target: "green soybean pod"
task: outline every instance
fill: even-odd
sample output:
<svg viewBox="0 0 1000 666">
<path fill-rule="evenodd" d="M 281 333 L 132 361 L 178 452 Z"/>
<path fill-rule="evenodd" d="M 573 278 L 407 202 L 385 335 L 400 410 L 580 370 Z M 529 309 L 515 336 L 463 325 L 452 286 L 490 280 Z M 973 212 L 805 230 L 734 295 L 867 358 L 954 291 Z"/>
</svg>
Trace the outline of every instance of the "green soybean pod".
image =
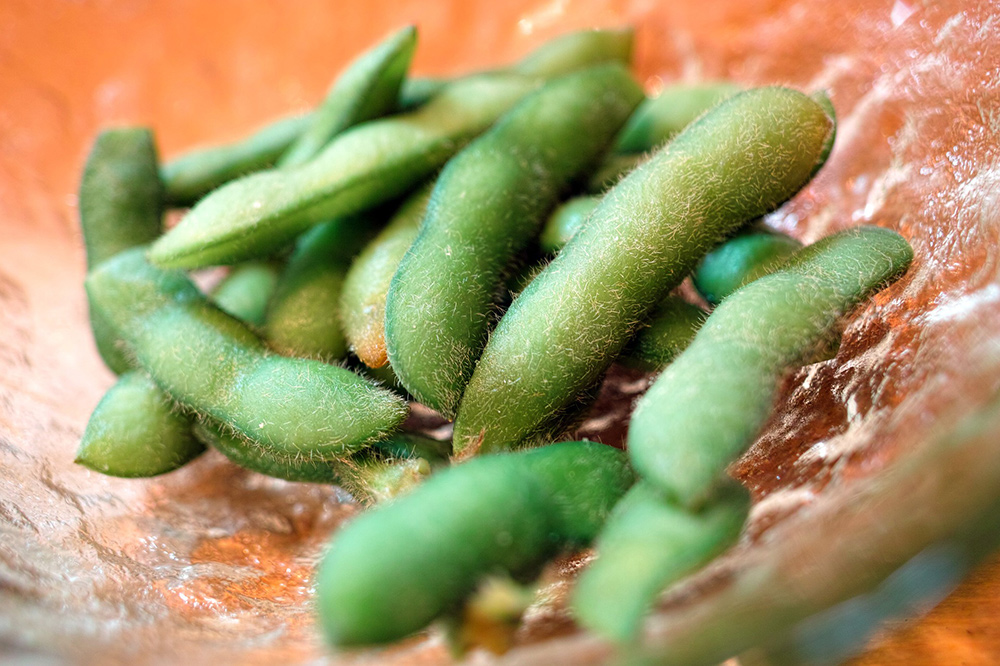
<svg viewBox="0 0 1000 666">
<path fill-rule="evenodd" d="M 195 434 L 204 442 L 221 453 L 238 466 L 260 474 L 289 481 L 340 485 L 362 504 L 370 505 L 393 498 L 413 488 L 427 477 L 435 466 L 442 466 L 444 459 L 439 444 L 429 445 L 410 436 L 399 440 L 399 434 L 375 444 L 372 448 L 343 459 L 321 460 L 283 455 L 235 433 L 227 432 L 218 424 L 202 421 L 195 426 Z"/>
<path fill-rule="evenodd" d="M 603 445 L 585 442 L 567 442 L 525 452 L 485 457 L 437 473 L 407 496 L 358 517 L 339 531 L 318 569 L 317 602 L 321 625 L 331 644 L 347 646 L 390 642 L 411 634 L 459 605 L 486 575 L 504 571 L 516 577 L 530 576 L 559 549 L 582 545 L 593 538 L 613 506 L 634 480 L 621 452 Z"/>
<path fill-rule="evenodd" d="M 702 566 L 735 542 L 746 519 L 750 506 L 748 494 L 741 488 L 730 486 L 701 511 L 692 512 L 668 503 L 654 488 L 640 480 L 615 508 L 596 541 L 595 548 L 597 556 L 578 578 L 571 597 L 572 614 L 582 626 L 606 638 L 623 644 L 635 640 L 644 617 L 650 610 L 658 594 L 669 585 Z"/>
<path fill-rule="evenodd" d="M 405 388 L 419 401 L 452 418 L 490 330 L 498 286 L 519 251 L 528 246 L 561 193 L 575 177 L 599 159 L 608 143 L 642 97 L 641 90 L 621 64 L 611 64 L 584 70 L 553 80 L 524 100 L 447 164 L 437 181 L 418 235 L 398 267 L 387 294 L 385 325 L 388 360 Z"/>
<path fill-rule="evenodd" d="M 657 303 L 690 272 L 700 257 L 741 226 L 780 205 L 807 182 L 832 126 L 821 107 L 803 94 L 783 88 L 762 88 L 738 94 L 713 108 L 607 193 L 581 230 L 513 303 L 491 336 L 464 395 L 456 420 L 454 442 L 458 455 L 513 447 L 569 406 L 583 389 L 593 385 L 617 356 L 637 326 Z"/>
<path fill-rule="evenodd" d="M 372 217 L 378 217 L 377 212 L 332 220 L 311 229 L 302 236 L 279 279 L 268 305 L 263 331 L 263 335 L 271 347 L 282 354 L 319 359 L 331 362 L 346 356 L 347 347 L 340 316 L 340 301 L 346 272 L 353 257 L 371 235 Z"/>
<path fill-rule="evenodd" d="M 539 244 L 543 252 L 555 255 L 579 229 L 600 202 L 600 196 L 578 196 L 570 199 L 559 205 L 551 214 L 546 221 L 539 239 Z"/>
<path fill-rule="evenodd" d="M 121 375 L 117 382 L 103 397 L 92 414 L 84 432 L 77 454 L 75 462 L 100 473 L 112 476 L 129 478 L 150 477 L 170 472 L 182 466 L 200 454 L 206 448 L 192 435 L 190 418 L 173 404 L 144 372 L 130 371 Z"/>
<path fill-rule="evenodd" d="M 716 305 L 741 286 L 769 273 L 800 249 L 803 245 L 794 238 L 760 225 L 755 225 L 742 231 L 706 255 L 699 263 L 692 275 L 695 288 L 711 304 Z"/>
<path fill-rule="evenodd" d="M 143 247 L 121 253 L 92 271 L 86 281 L 88 294 L 118 331 L 140 366 L 147 370 L 157 384 L 181 405 L 224 423 L 245 436 L 286 455 L 319 458 L 342 457 L 386 435 L 402 421 L 408 411 L 402 399 L 347 370 L 316 361 L 283 357 L 269 352 L 260 339 L 242 323 L 207 303 L 204 297 L 183 273 L 158 270 L 146 261 Z"/>
<path fill-rule="evenodd" d="M 614 29 L 595 29 L 574 31 L 558 36 L 546 42 L 524 57 L 512 67 L 513 71 L 526 75 L 546 78 L 560 76 L 588 67 L 611 63 L 619 63 L 627 67 L 631 60 L 634 42 L 634 30 L 629 27 Z"/>
<path fill-rule="evenodd" d="M 560 35 L 544 43 L 506 70 L 526 75 L 548 78 L 567 74 L 577 70 L 610 62 L 618 62 L 627 66 L 631 61 L 634 39 L 634 30 L 628 27 L 616 29 L 591 29 L 576 31 Z M 435 77 L 416 77 L 405 80 L 400 95 L 400 109 L 411 109 L 420 106 L 458 79 Z"/>
<path fill-rule="evenodd" d="M 243 139 L 232 143 L 191 150 L 165 163 L 160 170 L 166 202 L 178 206 L 192 205 L 206 194 L 231 180 L 272 166 L 312 122 L 312 114 L 297 114 L 270 123 Z"/>
<path fill-rule="evenodd" d="M 628 366 L 648 371 L 660 370 L 670 363 L 688 346 L 707 317 L 707 313 L 699 307 L 673 295 L 668 295 L 657 306 L 649 318 L 635 334 L 622 351 L 618 361 Z"/>
<path fill-rule="evenodd" d="M 278 282 L 280 271 L 280 266 L 276 262 L 252 261 L 235 266 L 215 287 L 211 292 L 210 297 L 213 303 L 225 312 L 255 327 L 263 326 L 268 303 Z"/>
<path fill-rule="evenodd" d="M 80 221 L 86 252 L 88 270 L 124 250 L 135 246 L 148 244 L 160 235 L 162 226 L 162 189 L 158 175 L 158 157 L 152 133 L 147 128 L 116 128 L 100 132 L 88 156 L 81 181 L 78 200 Z M 117 336 L 99 311 L 90 306 L 91 324 L 96 345 L 102 358 L 110 369 L 119 374 L 133 367 L 117 342 Z"/>
<path fill-rule="evenodd" d="M 385 302 L 390 283 L 403 257 L 417 235 L 426 210 L 433 184 L 428 184 L 409 197 L 400 207 L 383 230 L 375 237 L 353 261 L 345 277 L 340 304 L 344 333 L 349 347 L 365 365 L 371 368 L 383 368 L 388 362 L 385 339 Z"/>
<path fill-rule="evenodd" d="M 202 199 L 178 225 L 153 244 L 150 255 L 153 263 L 170 268 L 192 268 L 233 263 L 272 252 L 321 221 L 357 213 L 402 195 L 434 173 L 447 159 L 538 85 L 538 79 L 516 75 L 487 75 L 458 81 L 415 112 L 368 122 L 340 134 L 316 158 L 296 169 L 264 171 L 234 180 Z"/>
<path fill-rule="evenodd" d="M 720 81 L 691 84 L 677 84 L 664 88 L 659 95 L 644 101 L 625 125 L 617 139 L 615 150 L 621 153 L 637 153 L 652 149 L 671 139 L 708 109 L 739 92 L 740 86 L 731 82 Z"/>
<path fill-rule="evenodd" d="M 638 403 L 630 422 L 628 443 L 631 460 L 641 475 L 673 501 L 685 507 L 697 507 L 724 476 L 726 466 L 748 447 L 771 409 L 781 376 L 804 361 L 831 333 L 842 314 L 904 273 L 914 256 L 908 243 L 894 231 L 873 227 L 863 227 L 837 233 L 799 251 L 782 268 L 743 287 L 720 304 L 699 331 L 693 342 L 660 376 Z"/>
<path fill-rule="evenodd" d="M 312 115 L 309 124 L 277 162 L 278 167 L 288 168 L 306 163 L 318 154 L 329 142 L 331 138 L 355 124 L 381 116 L 396 109 L 401 84 L 408 68 L 416 45 L 417 35 L 415 26 L 408 26 L 395 32 L 373 48 L 365 52 L 352 61 L 338 77 L 323 102 Z"/>
</svg>

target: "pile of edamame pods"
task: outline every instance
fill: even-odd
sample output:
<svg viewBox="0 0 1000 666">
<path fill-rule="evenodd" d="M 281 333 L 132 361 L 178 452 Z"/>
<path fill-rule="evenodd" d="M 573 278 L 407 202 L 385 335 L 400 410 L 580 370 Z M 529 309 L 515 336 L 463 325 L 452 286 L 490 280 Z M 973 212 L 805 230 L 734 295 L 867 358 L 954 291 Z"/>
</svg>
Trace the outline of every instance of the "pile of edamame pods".
<svg viewBox="0 0 1000 666">
<path fill-rule="evenodd" d="M 624 646 L 637 639 L 644 618 L 662 589 L 723 551 L 737 538 L 748 513 L 748 495 L 725 474 L 767 418 L 783 373 L 830 353 L 841 315 L 906 272 L 913 251 L 897 233 L 867 226 L 835 234 L 806 247 L 759 221 L 799 191 L 825 162 L 834 143 L 835 117 L 828 98 L 778 87 L 745 90 L 726 82 L 673 86 L 649 100 L 629 73 L 632 30 L 594 30 L 565 34 L 505 68 L 448 79 L 408 78 L 417 32 L 407 26 L 349 63 L 314 112 L 279 121 L 234 144 L 197 150 L 161 165 L 148 128 L 112 128 L 98 135 L 83 174 L 79 207 L 89 266 L 86 286 L 97 348 L 120 379 L 98 404 L 84 434 L 76 461 L 103 474 L 141 478 L 176 470 L 210 446 L 250 470 L 290 480 L 341 484 L 363 502 L 377 505 L 340 530 L 318 570 L 317 601 L 321 629 L 336 647 L 387 643 L 448 619 L 458 645 L 469 637 L 461 626 L 485 581 L 530 582 L 552 555 L 596 542 L 596 558 L 578 580 L 570 608 L 581 625 Z M 617 360 L 659 374 L 631 416 L 627 452 L 592 442 L 558 442 L 585 414 L 607 368 Z M 455 421 L 450 443 L 405 431 L 409 398 Z M 211 293 L 201 293 L 186 271 L 229 265 L 228 275 Z M 167 206 L 191 206 L 178 225 L 164 234 L 161 219 Z M 704 300 L 693 304 L 671 293 L 689 275 Z M 496 612 L 497 632 L 511 618 Z"/>
</svg>

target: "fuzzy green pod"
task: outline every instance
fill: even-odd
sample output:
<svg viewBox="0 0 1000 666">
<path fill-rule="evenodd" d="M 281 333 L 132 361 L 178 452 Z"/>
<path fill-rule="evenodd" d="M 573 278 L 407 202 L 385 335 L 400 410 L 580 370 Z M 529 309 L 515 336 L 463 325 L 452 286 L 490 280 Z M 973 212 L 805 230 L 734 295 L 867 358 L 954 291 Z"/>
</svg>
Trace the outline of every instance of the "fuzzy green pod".
<svg viewBox="0 0 1000 666">
<path fill-rule="evenodd" d="M 152 133 L 146 128 L 117 128 L 102 131 L 93 144 L 84 169 L 79 192 L 79 206 L 80 224 L 86 249 L 87 267 L 91 269 L 122 251 L 138 245 L 147 245 L 161 234 L 163 192 L 158 174 L 158 157 Z M 119 374 L 131 368 L 130 362 L 117 342 L 117 336 L 100 312 L 90 307 L 91 324 L 96 345 L 102 358 L 110 369 Z"/>
<path fill-rule="evenodd" d="M 347 458 L 332 460 L 321 460 L 283 455 L 246 438 L 224 430 L 219 424 L 204 421 L 197 424 L 194 430 L 199 439 L 220 452 L 235 464 L 251 471 L 289 481 L 342 485 L 359 502 L 368 505 L 391 499 L 411 489 L 424 480 L 434 468 L 444 465 L 447 460 L 446 444 L 413 435 L 397 434 Z"/>
<path fill-rule="evenodd" d="M 403 257 L 417 235 L 426 210 L 432 188 L 430 183 L 410 196 L 400 207 L 383 230 L 368 244 L 352 263 L 345 277 L 340 304 L 340 309 L 344 332 L 349 347 L 365 365 L 371 368 L 384 368 L 388 362 L 385 339 L 385 302 L 390 283 Z"/>
<path fill-rule="evenodd" d="M 436 474 L 408 495 L 359 517 L 339 531 L 318 570 L 317 601 L 321 625 L 330 642 L 341 647 L 394 641 L 421 629 L 462 602 L 486 575 L 504 571 L 516 577 L 530 576 L 559 549 L 583 545 L 595 536 L 611 509 L 634 481 L 621 451 L 597 443 L 567 442 L 525 452 L 484 457 Z"/>
<path fill-rule="evenodd" d="M 229 314 L 255 327 L 263 326 L 268 303 L 279 279 L 280 267 L 274 262 L 253 261 L 235 266 L 211 291 L 210 298 L 215 305 Z"/>
<path fill-rule="evenodd" d="M 417 400 L 452 418 L 491 328 L 498 286 L 518 253 L 530 243 L 549 212 L 573 178 L 595 163 L 643 94 L 624 67 L 614 64 L 587 69 L 553 80 L 528 97 L 448 163 L 437 180 L 420 232 L 398 267 L 387 295 L 385 324 L 388 359 L 401 382 Z"/>
<path fill-rule="evenodd" d="M 112 476 L 129 478 L 150 477 L 166 473 L 177 469 L 202 453 L 205 446 L 192 435 L 190 417 L 178 409 L 144 372 L 130 371 L 123 374 L 115 385 L 104 395 L 92 414 L 84 432 L 77 454 L 75 462 L 100 473 Z"/>
<path fill-rule="evenodd" d="M 274 166 L 277 160 L 294 142 L 312 122 L 312 114 L 296 114 L 270 123 L 245 138 L 232 143 L 191 150 L 165 163 L 159 171 L 164 188 L 166 202 L 178 206 L 189 206 L 213 190 L 231 180 Z"/>
<path fill-rule="evenodd" d="M 704 310 L 673 295 L 668 295 L 657 306 L 647 321 L 635 334 L 622 351 L 619 361 L 625 365 L 649 371 L 660 370 L 674 360 L 691 342 L 708 315 Z"/>
<path fill-rule="evenodd" d="M 316 157 L 335 135 L 356 124 L 384 115 L 396 109 L 400 88 L 416 47 L 417 35 L 415 26 L 408 26 L 395 32 L 371 49 L 363 53 L 350 63 L 338 77 L 323 102 L 312 115 L 310 123 L 277 162 L 277 167 L 288 168 L 301 165 Z"/>
<path fill-rule="evenodd" d="M 237 432 L 285 455 L 318 458 L 342 457 L 383 436 L 400 424 L 407 412 L 406 404 L 398 397 L 347 370 L 315 361 L 289 358 L 270 353 L 259 338 L 242 323 L 207 303 L 204 297 L 183 273 L 158 270 L 146 261 L 142 247 L 121 253 L 92 271 L 86 280 L 87 292 L 121 336 L 137 361 L 174 400 L 190 409 L 227 424 Z"/>
<path fill-rule="evenodd" d="M 217 264 L 228 264 L 267 254 L 321 221 L 357 213 L 402 195 L 428 177 L 468 141 L 481 132 L 538 85 L 538 80 L 518 75 L 495 75 L 468 78 L 449 86 L 426 105 L 413 112 L 365 123 L 337 136 L 316 158 L 296 169 L 260 172 L 228 183 L 200 201 L 177 226 L 157 241 L 150 251 L 151 260 L 162 267 L 193 268 Z"/>
<path fill-rule="evenodd" d="M 725 467 L 747 448 L 770 411 L 782 374 L 802 363 L 835 332 L 835 325 L 845 312 L 904 273 L 913 258 L 912 248 L 894 231 L 873 227 L 862 227 L 837 233 L 799 251 L 780 269 L 741 288 L 720 304 L 704 324 L 691 345 L 665 370 L 638 403 L 630 423 L 628 441 L 630 456 L 640 474 L 674 502 L 686 507 L 698 506 L 724 477 Z"/>
<path fill-rule="evenodd" d="M 463 397 L 456 420 L 454 442 L 459 456 L 515 446 L 571 405 L 580 392 L 597 381 L 653 307 L 690 272 L 700 257 L 741 226 L 782 204 L 807 182 L 832 126 L 824 110 L 802 93 L 782 88 L 762 88 L 738 94 L 713 108 L 609 192 L 581 230 L 513 303 L 492 334 Z"/>
<path fill-rule="evenodd" d="M 699 263 L 692 275 L 695 288 L 711 304 L 716 305 L 738 288 L 772 271 L 801 248 L 802 244 L 795 239 L 759 224 L 742 231 L 706 255 Z"/>
<path fill-rule="evenodd" d="M 317 226 L 303 234 L 279 279 L 268 305 L 263 331 L 264 336 L 272 348 L 282 354 L 319 359 L 330 362 L 342 359 L 346 355 L 347 347 L 340 316 L 340 302 L 346 273 L 353 257 L 370 237 L 372 228 L 378 228 L 371 220 L 377 213 L 339 218 Z"/>
<path fill-rule="evenodd" d="M 513 71 L 524 75 L 548 78 L 565 75 L 584 68 L 610 63 L 618 63 L 628 67 L 632 57 L 634 41 L 634 30 L 629 27 L 614 29 L 596 29 L 575 31 L 564 34 L 549 40 L 527 55 L 512 67 Z"/>
<path fill-rule="evenodd" d="M 692 84 L 677 84 L 664 88 L 658 96 L 647 99 L 636 111 L 622 130 L 617 139 L 615 150 L 622 153 L 634 153 L 647 151 L 670 140 L 708 109 L 739 92 L 741 88 L 736 83 L 721 81 Z"/>
<path fill-rule="evenodd" d="M 736 540 L 746 519 L 750 504 L 748 494 L 742 488 L 730 486 L 701 511 L 694 513 L 670 504 L 653 487 L 639 481 L 615 508 L 597 539 L 595 546 L 597 557 L 581 574 L 573 591 L 571 605 L 575 619 L 587 629 L 619 643 L 630 642 L 636 638 L 643 618 L 650 610 L 657 595 L 669 585 L 707 563 Z"/>
</svg>

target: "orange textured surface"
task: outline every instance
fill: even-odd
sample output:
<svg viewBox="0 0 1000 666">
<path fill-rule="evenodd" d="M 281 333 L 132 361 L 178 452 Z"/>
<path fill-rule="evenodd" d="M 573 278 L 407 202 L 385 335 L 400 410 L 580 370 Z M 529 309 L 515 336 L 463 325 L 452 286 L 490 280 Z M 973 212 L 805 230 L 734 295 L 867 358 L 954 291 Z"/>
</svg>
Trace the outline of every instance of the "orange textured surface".
<svg viewBox="0 0 1000 666">
<path fill-rule="evenodd" d="M 748 536 L 728 565 L 736 570 L 775 534 L 824 539 L 809 519 L 831 496 L 910 454 L 934 424 L 974 409 L 1000 388 L 1000 287 L 997 262 L 1000 220 L 1000 7 L 991 2 L 760 0 L 658 3 L 647 0 L 516 0 L 508 3 L 398 0 L 339 3 L 304 0 L 5 1 L 0 8 L 0 390 L 0 643 L 83 661 L 175 662 L 179 660 L 304 663 L 324 655 L 309 609 L 312 567 L 334 529 L 358 510 L 337 489 L 283 483 L 236 470 L 214 453 L 170 476 L 149 481 L 112 480 L 73 466 L 71 458 L 90 411 L 113 380 L 90 343 L 82 285 L 84 261 L 76 220 L 75 189 L 90 140 L 103 125 L 150 124 L 166 157 L 199 143 L 236 138 L 271 118 L 316 103 L 341 65 L 394 27 L 414 21 L 422 33 L 413 69 L 418 73 L 446 74 L 511 61 L 547 38 L 577 27 L 633 24 L 638 30 L 636 73 L 650 91 L 676 79 L 730 78 L 749 85 L 771 83 L 828 89 L 841 121 L 836 146 L 826 167 L 802 194 L 768 219 L 806 242 L 847 226 L 868 222 L 898 229 L 915 247 L 916 261 L 908 277 L 850 316 L 837 358 L 802 369 L 785 380 L 778 410 L 749 454 L 733 468 L 757 499 Z M 986 571 L 922 623 L 871 654 L 865 664 L 892 663 L 892 655 L 905 654 L 909 663 L 936 662 L 949 644 L 970 663 L 986 663 L 1000 646 L 995 618 L 997 575 Z M 518 654 L 526 658 L 537 640 L 572 631 L 556 601 L 533 610 Z M 380 663 L 447 663 L 439 636 L 414 639 L 379 655 Z M 622 433 L 614 423 L 591 422 L 586 433 L 615 439 Z M 626 402 L 641 380 L 626 374 L 622 380 Z M 672 605 L 697 603 L 698 585 Z M 365 655 L 340 655 L 336 662 L 361 661 Z M 550 591 L 557 600 L 566 584 L 556 581 Z"/>
</svg>

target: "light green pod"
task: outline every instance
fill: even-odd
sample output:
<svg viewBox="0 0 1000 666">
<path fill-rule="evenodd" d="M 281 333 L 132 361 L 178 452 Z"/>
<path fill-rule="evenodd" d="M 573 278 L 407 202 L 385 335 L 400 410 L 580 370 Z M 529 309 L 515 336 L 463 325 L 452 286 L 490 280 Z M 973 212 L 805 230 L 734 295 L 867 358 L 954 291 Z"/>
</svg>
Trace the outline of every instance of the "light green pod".
<svg viewBox="0 0 1000 666">
<path fill-rule="evenodd" d="M 696 514 L 666 502 L 648 483 L 637 483 L 616 507 L 597 539 L 595 547 L 597 556 L 579 577 L 572 593 L 571 606 L 575 618 L 583 627 L 621 644 L 635 640 L 645 615 L 649 612 L 657 596 L 671 584 L 702 566 L 731 545 L 737 538 L 746 519 L 750 504 L 748 494 L 742 488 L 730 486 L 706 508 Z"/>
<path fill-rule="evenodd" d="M 486 575 L 505 572 L 516 577 L 532 576 L 543 563 L 560 549 L 584 545 L 596 535 L 611 509 L 634 480 L 621 452 L 598 443 L 567 442 L 525 452 L 480 458 L 436 474 L 407 496 L 358 517 L 336 533 L 331 549 L 325 554 L 317 575 L 317 604 L 322 628 L 331 644 L 346 646 L 391 642 L 419 630 L 463 601 Z"/>
<path fill-rule="evenodd" d="M 179 468 L 200 454 L 206 447 L 192 435 L 190 417 L 175 407 L 172 403 L 144 372 L 131 371 L 123 374 L 118 381 L 103 397 L 92 414 L 84 432 L 77 454 L 75 462 L 95 471 L 111 476 L 131 478 L 156 476 Z"/>
<path fill-rule="evenodd" d="M 615 29 L 592 29 L 576 31 L 560 35 L 544 43 L 516 63 L 504 70 L 492 70 L 514 72 L 526 75 L 548 78 L 565 75 L 577 70 L 612 62 L 618 62 L 627 66 L 631 62 L 634 39 L 634 30 L 630 28 Z M 400 95 L 400 108 L 408 110 L 422 105 L 449 85 L 463 77 L 454 78 L 432 77 L 417 77 L 405 80 Z"/>
<path fill-rule="evenodd" d="M 354 255 L 362 248 L 377 225 L 371 223 L 371 217 L 378 217 L 377 213 L 339 218 L 313 228 L 301 237 L 280 278 L 268 306 L 262 334 L 274 350 L 286 355 L 312 358 L 331 362 L 339 360 L 346 356 L 347 348 L 340 316 L 340 300 L 346 272 Z"/>
<path fill-rule="evenodd" d="M 452 418 L 491 328 L 498 286 L 518 253 L 530 243 L 549 212 L 573 178 L 595 163 L 642 96 L 641 90 L 622 65 L 614 64 L 587 69 L 556 79 L 527 98 L 448 163 L 438 179 L 418 235 L 398 267 L 387 294 L 385 325 L 388 360 L 404 386 L 417 400 Z"/>
<path fill-rule="evenodd" d="M 344 332 L 349 347 L 365 365 L 371 368 L 383 368 L 388 362 L 385 339 L 385 302 L 390 283 L 403 257 L 417 235 L 426 210 L 433 184 L 428 184 L 409 197 L 401 206 L 385 228 L 371 241 L 352 263 L 344 280 L 340 308 Z"/>
<path fill-rule="evenodd" d="M 615 148 L 619 153 L 638 153 L 652 149 L 670 140 L 704 112 L 740 91 L 740 86 L 734 83 L 721 81 L 692 84 L 677 84 L 664 88 L 657 97 L 647 99 L 636 111 L 619 134 Z"/>
<path fill-rule="evenodd" d="M 725 468 L 750 445 L 770 410 L 782 375 L 808 358 L 829 337 L 842 314 L 904 273 L 913 258 L 912 249 L 902 237 L 890 230 L 866 226 L 835 234 L 799 251 L 782 268 L 743 287 L 721 303 L 703 325 L 692 344 L 660 376 L 637 405 L 629 426 L 628 444 L 631 459 L 642 476 L 669 498 L 684 507 L 697 507 L 725 477 Z"/>
<path fill-rule="evenodd" d="M 150 243 L 160 235 L 162 226 L 162 189 L 158 174 L 158 158 L 152 133 L 146 128 L 117 128 L 103 131 L 94 142 L 84 168 L 78 199 L 80 221 L 86 252 L 88 270 L 128 248 Z M 132 364 L 118 342 L 116 333 L 100 313 L 90 306 L 90 319 L 96 345 L 102 358 L 110 369 L 119 374 L 131 368 Z"/>
<path fill-rule="evenodd" d="M 232 181 L 201 200 L 176 227 L 154 243 L 150 255 L 153 262 L 166 268 L 194 268 L 217 264 L 229 264 L 272 252 L 318 222 L 359 212 L 402 195 L 427 178 L 470 139 L 483 131 L 537 85 L 539 80 L 518 75 L 489 75 L 458 81 L 421 108 L 410 113 L 365 123 L 339 135 L 316 158 L 296 169 L 265 171 Z"/>
<path fill-rule="evenodd" d="M 600 196 L 581 196 L 569 199 L 556 208 L 548 218 L 539 238 L 539 244 L 543 252 L 551 254 L 556 254 L 580 228 L 585 220 L 597 207 L 600 202 Z"/>
<path fill-rule="evenodd" d="M 160 170 L 160 177 L 164 186 L 166 202 L 177 206 L 190 206 L 211 191 L 231 180 L 272 166 L 312 122 L 311 114 L 297 114 L 268 124 L 249 136 L 233 143 L 191 150 L 165 163 Z"/>
<path fill-rule="evenodd" d="M 580 231 L 513 303 L 491 336 L 463 398 L 456 421 L 454 440 L 456 452 L 491 451 L 515 446 L 573 402 L 581 390 L 593 385 L 617 356 L 643 318 L 691 271 L 701 256 L 741 226 L 780 205 L 807 182 L 831 129 L 831 121 L 817 104 L 801 93 L 781 88 L 763 88 L 740 93 L 713 108 L 608 193 Z"/>
<path fill-rule="evenodd" d="M 209 304 L 183 273 L 161 271 L 148 264 L 141 248 L 121 253 L 91 272 L 86 281 L 88 293 L 121 335 L 138 362 L 173 399 L 192 410 L 222 422 L 239 433 L 285 455 L 318 458 L 342 457 L 386 435 L 402 421 L 408 410 L 402 399 L 345 369 L 315 361 L 283 357 L 270 353 L 261 341 L 245 325 Z"/>
<path fill-rule="evenodd" d="M 395 32 L 371 49 L 363 53 L 350 63 L 338 77 L 323 102 L 312 115 L 310 123 L 278 161 L 277 166 L 284 168 L 299 166 L 314 158 L 337 134 L 358 123 L 390 113 L 396 108 L 400 87 L 408 69 L 416 45 L 417 35 L 415 26 L 408 26 Z"/>
<path fill-rule="evenodd" d="M 660 302 L 647 321 L 635 334 L 622 351 L 619 361 L 628 366 L 649 371 L 660 370 L 674 360 L 691 342 L 708 315 L 704 310 L 676 296 L 669 295 Z"/>
<path fill-rule="evenodd" d="M 742 231 L 706 255 L 699 263 L 692 275 L 694 286 L 707 302 L 714 305 L 719 303 L 738 288 L 771 272 L 801 248 L 802 244 L 795 239 L 761 225 L 756 225 Z"/>
<path fill-rule="evenodd" d="M 634 30 L 629 27 L 617 29 L 595 29 L 570 32 L 556 37 L 546 42 L 527 55 L 514 65 L 512 69 L 521 74 L 548 78 L 560 76 L 585 68 L 610 63 L 618 63 L 627 67 L 631 63 L 634 41 Z"/>
<path fill-rule="evenodd" d="M 278 282 L 280 267 L 274 262 L 253 261 L 235 266 L 226 277 L 221 280 L 211 292 L 210 297 L 213 303 L 225 312 L 255 327 L 263 326 L 268 303 Z"/>
</svg>

